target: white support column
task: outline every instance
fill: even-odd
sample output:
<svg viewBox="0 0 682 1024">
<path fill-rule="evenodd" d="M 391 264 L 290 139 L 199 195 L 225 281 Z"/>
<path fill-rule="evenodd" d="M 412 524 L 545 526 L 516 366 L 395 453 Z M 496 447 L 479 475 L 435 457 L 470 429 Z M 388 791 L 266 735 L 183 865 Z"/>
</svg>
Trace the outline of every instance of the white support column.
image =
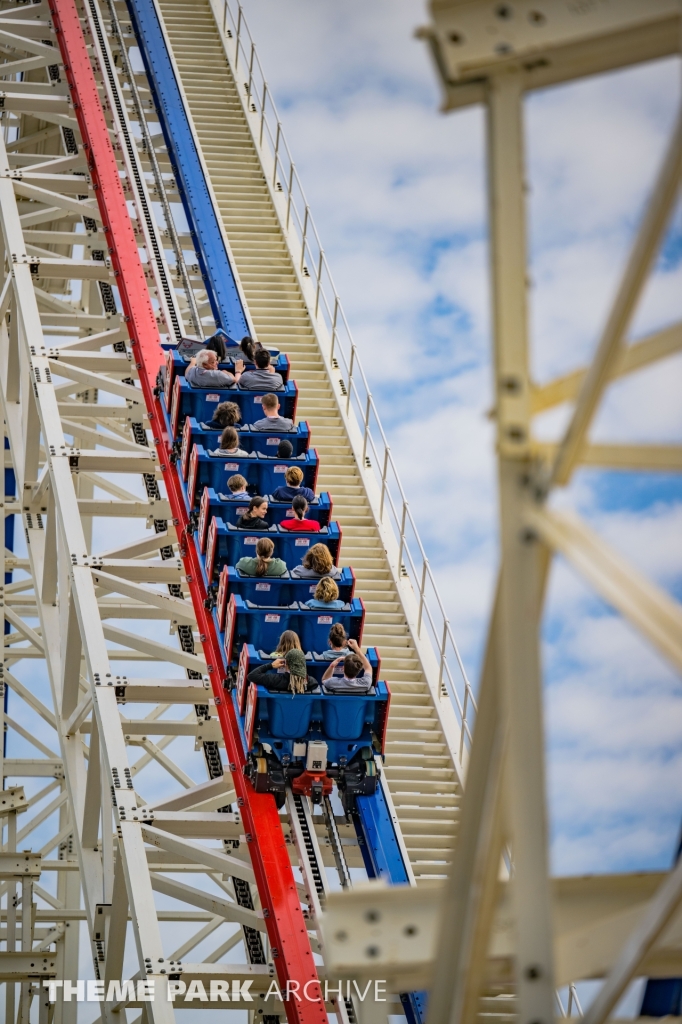
<svg viewBox="0 0 682 1024">
<path fill-rule="evenodd" d="M 541 671 L 539 657 L 539 634 L 544 558 L 540 546 L 524 526 L 524 508 L 534 500 L 530 490 L 530 396 L 528 356 L 524 155 L 522 84 L 520 71 L 495 75 L 490 84 L 488 103 L 489 186 L 499 467 L 499 494 L 501 529 L 501 564 L 496 669 L 499 674 L 501 709 L 507 723 L 505 794 L 512 846 L 514 910 L 516 937 L 516 973 L 520 1024 L 551 1024 L 554 1012 L 553 954 L 548 866 Z"/>
</svg>

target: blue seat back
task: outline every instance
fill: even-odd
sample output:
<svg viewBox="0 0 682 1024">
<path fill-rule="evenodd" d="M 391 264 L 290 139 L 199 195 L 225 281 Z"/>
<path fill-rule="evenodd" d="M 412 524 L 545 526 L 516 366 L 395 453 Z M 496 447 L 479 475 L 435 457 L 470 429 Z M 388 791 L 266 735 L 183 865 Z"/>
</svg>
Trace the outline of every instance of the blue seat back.
<svg viewBox="0 0 682 1024">
<path fill-rule="evenodd" d="M 216 515 L 227 524 L 236 525 L 238 519 L 248 511 L 248 501 L 220 500 L 217 494 L 213 488 L 204 488 L 200 501 L 200 509 L 206 520 L 206 529 L 211 518 Z M 328 525 L 331 516 L 332 504 L 329 492 L 323 492 L 318 497 L 315 503 L 311 504 L 308 509 L 307 518 L 317 521 L 322 526 Z M 287 517 L 287 513 L 291 513 L 291 502 L 274 502 L 270 499 L 267 518 L 269 522 L 276 525 L 281 524 Z"/>
<path fill-rule="evenodd" d="M 324 543 L 329 549 L 335 564 L 339 556 L 341 536 L 338 524 L 333 522 L 318 533 L 308 534 L 287 531 L 281 527 L 273 527 L 267 531 L 250 531 L 227 525 L 217 516 L 209 522 L 205 561 L 208 583 L 212 582 L 214 574 L 225 565 L 236 565 L 242 557 L 255 557 L 255 550 L 259 538 L 267 535 L 274 543 L 274 557 L 283 559 L 289 569 L 299 564 L 309 548 L 319 542 Z"/>
<path fill-rule="evenodd" d="M 168 372 L 169 367 L 173 375 L 184 376 L 189 365 L 175 349 L 171 348 L 167 350 L 166 366 Z M 290 372 L 290 362 L 288 356 L 276 350 L 271 353 L 271 361 L 276 371 L 281 375 L 285 383 L 288 379 Z M 235 358 L 243 359 L 243 354 L 240 347 L 227 345 L 227 361 L 219 363 L 219 369 L 234 373 L 234 362 Z M 244 360 L 246 370 L 255 368 L 255 363 Z"/>
<path fill-rule="evenodd" d="M 225 566 L 221 572 L 217 598 L 216 612 L 219 628 L 222 632 L 227 601 L 232 593 L 257 605 L 278 606 L 286 606 L 295 601 L 305 602 L 313 596 L 318 581 L 309 579 L 293 579 L 288 576 L 281 578 L 263 578 L 242 576 L 234 567 Z M 342 571 L 342 577 L 337 582 L 341 599 L 349 603 L 352 599 L 355 586 L 355 579 L 351 568 L 345 567 Z"/>
<path fill-rule="evenodd" d="M 271 458 L 258 453 L 238 457 L 209 455 L 201 445 L 194 445 L 189 455 L 187 475 L 187 489 L 188 499 L 191 508 L 198 501 L 204 487 L 212 488 L 220 495 L 229 493 L 227 482 L 230 477 L 238 473 L 246 479 L 249 489 L 253 488 L 252 494 L 269 495 L 285 482 L 285 472 L 291 466 L 298 466 L 304 474 L 303 485 L 315 490 L 319 461 L 315 449 L 306 453 L 304 460 Z"/>
<path fill-rule="evenodd" d="M 192 388 L 184 378 L 177 376 L 172 386 L 172 398 L 170 412 L 170 422 L 173 438 L 177 439 L 186 416 L 192 416 L 199 422 L 209 422 L 217 405 L 224 401 L 232 401 L 239 405 L 243 424 L 251 424 L 264 417 L 262 409 L 262 398 L 267 392 L 258 392 L 235 389 L 210 389 Z M 288 381 L 283 390 L 277 393 L 280 404 L 280 415 L 295 420 L 297 397 L 297 387 L 295 381 Z"/>
<path fill-rule="evenodd" d="M 276 434 L 253 430 L 251 425 L 238 424 L 236 428 L 239 436 L 239 447 L 248 452 L 260 452 L 265 456 L 276 457 L 280 441 L 286 439 L 292 444 L 294 457 L 303 454 L 309 449 L 310 433 L 309 424 L 305 421 L 298 424 L 296 431 Z M 219 448 L 222 430 L 218 428 L 209 430 L 204 427 L 193 417 L 187 417 L 183 426 L 183 455 L 187 445 L 201 444 L 208 453 Z"/>
<path fill-rule="evenodd" d="M 247 643 L 267 653 L 275 651 L 281 635 L 286 630 L 292 630 L 297 633 L 304 651 L 321 652 L 328 648 L 328 634 L 333 623 L 341 623 L 349 636 L 361 644 L 364 621 L 364 606 L 360 598 L 353 599 L 349 609 L 338 609 L 325 612 L 296 605 L 291 607 L 248 607 L 241 597 L 234 595 L 229 608 L 228 619 L 233 636 L 225 641 L 233 662 L 239 654 L 242 644 Z"/>
</svg>

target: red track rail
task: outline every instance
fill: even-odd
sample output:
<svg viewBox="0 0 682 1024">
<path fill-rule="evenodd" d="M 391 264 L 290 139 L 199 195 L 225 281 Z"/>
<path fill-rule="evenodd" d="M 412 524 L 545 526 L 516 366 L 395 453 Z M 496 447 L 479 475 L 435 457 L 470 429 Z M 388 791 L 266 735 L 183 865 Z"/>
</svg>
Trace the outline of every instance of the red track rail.
<svg viewBox="0 0 682 1024">
<path fill-rule="evenodd" d="M 52 0 L 50 7 L 62 57 L 111 256 L 146 405 L 152 427 L 172 513 L 178 525 L 183 561 L 209 672 L 262 905 L 279 984 L 283 992 L 295 992 L 295 982 L 314 999 L 320 992 L 313 956 L 277 809 L 272 795 L 256 794 L 242 773 L 245 760 L 232 700 L 222 690 L 223 660 L 212 617 L 203 604 L 206 596 L 198 555 L 192 535 L 187 532 L 188 521 L 176 468 L 170 461 L 171 446 L 159 400 L 153 392 L 164 354 L 138 248 L 75 0 Z M 284 1003 L 289 1024 L 326 1024 L 327 1017 L 323 1001 L 292 998 Z"/>
</svg>

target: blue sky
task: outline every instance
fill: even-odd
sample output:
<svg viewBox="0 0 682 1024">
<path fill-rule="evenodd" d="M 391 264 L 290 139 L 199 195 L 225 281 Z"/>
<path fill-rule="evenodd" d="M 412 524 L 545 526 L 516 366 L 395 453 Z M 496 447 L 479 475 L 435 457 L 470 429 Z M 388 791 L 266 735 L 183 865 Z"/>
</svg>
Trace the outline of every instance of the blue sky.
<svg viewBox="0 0 682 1024">
<path fill-rule="evenodd" d="M 470 673 L 477 675 L 497 556 L 495 478 L 490 407 L 490 326 L 487 264 L 483 111 L 477 107 L 443 117 L 436 82 L 426 51 L 412 33 L 427 17 L 421 0 L 346 0 L 342 7 L 310 0 L 244 0 L 246 14 L 336 281 L 429 554 L 440 566 L 440 585 Z M 553 868 L 559 874 L 668 865 L 682 818 L 682 684 L 665 662 L 560 560 L 550 580 L 544 642 Z M 671 59 L 534 94 L 526 103 L 531 347 L 533 372 L 540 383 L 582 365 L 593 350 L 623 269 L 629 245 L 666 144 L 680 94 L 680 66 Z M 671 592 L 682 595 L 682 487 L 675 477 L 583 471 L 558 503 L 578 510 L 608 541 Z M 613 385 L 592 431 L 594 440 L 680 443 L 682 432 L 682 358 L 676 357 Z M 682 312 L 682 213 L 679 209 L 631 330 L 633 338 L 679 319 Z M 559 407 L 537 423 L 538 435 L 556 438 L 570 410 Z"/>
</svg>

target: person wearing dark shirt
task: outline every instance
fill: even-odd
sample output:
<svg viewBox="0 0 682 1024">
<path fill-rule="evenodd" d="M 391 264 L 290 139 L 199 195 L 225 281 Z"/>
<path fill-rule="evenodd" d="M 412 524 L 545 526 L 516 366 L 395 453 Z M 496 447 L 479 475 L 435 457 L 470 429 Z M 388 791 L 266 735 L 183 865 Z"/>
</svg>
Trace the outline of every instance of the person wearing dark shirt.
<svg viewBox="0 0 682 1024">
<path fill-rule="evenodd" d="M 293 499 L 292 508 L 294 513 L 293 517 L 283 519 L 281 523 L 282 528 L 290 531 L 301 532 L 320 532 L 320 525 L 317 521 L 306 518 L 306 513 L 308 509 L 308 501 L 300 494 Z"/>
<path fill-rule="evenodd" d="M 241 420 L 241 411 L 238 405 L 232 402 L 222 402 L 216 408 L 212 420 L 201 426 L 211 430 L 223 430 L 229 426 L 235 427 Z"/>
<path fill-rule="evenodd" d="M 261 496 L 255 496 L 250 499 L 248 511 L 239 519 L 236 525 L 239 529 L 258 530 L 269 530 L 270 526 L 265 519 L 268 509 L 268 500 Z"/>
<path fill-rule="evenodd" d="M 262 407 L 264 414 L 264 418 L 256 421 L 252 425 L 252 430 L 263 431 L 277 431 L 288 432 L 294 430 L 295 428 L 292 420 L 279 415 L 280 402 L 275 394 L 265 394 L 262 399 Z"/>
<path fill-rule="evenodd" d="M 293 694 L 298 694 L 314 691 L 318 685 L 314 677 L 308 675 L 305 654 L 301 650 L 292 649 L 282 658 L 278 658 L 269 664 L 264 664 L 251 671 L 247 677 L 249 682 L 265 686 L 270 692 L 289 692 Z"/>
<path fill-rule="evenodd" d="M 254 358 L 256 369 L 245 371 L 239 381 L 240 387 L 250 390 L 269 390 L 276 391 L 283 390 L 284 385 L 282 376 L 273 369 L 269 352 L 265 348 L 260 348 L 255 351 Z"/>
<path fill-rule="evenodd" d="M 287 467 L 285 474 L 286 485 L 281 486 L 276 489 L 273 495 L 273 500 L 278 501 L 292 501 L 296 496 L 301 495 L 309 502 L 315 501 L 315 494 L 310 488 L 302 486 L 304 475 L 300 467 L 297 466 Z"/>
</svg>

